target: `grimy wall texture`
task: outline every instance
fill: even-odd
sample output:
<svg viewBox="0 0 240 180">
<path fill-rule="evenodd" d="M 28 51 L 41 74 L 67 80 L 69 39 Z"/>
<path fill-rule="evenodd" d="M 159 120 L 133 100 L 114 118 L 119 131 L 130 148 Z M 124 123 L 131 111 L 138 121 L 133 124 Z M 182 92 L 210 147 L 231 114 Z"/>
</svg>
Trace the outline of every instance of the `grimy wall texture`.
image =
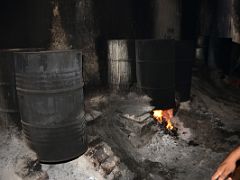
<svg viewBox="0 0 240 180">
<path fill-rule="evenodd" d="M 111 39 L 130 39 L 153 38 L 162 38 L 167 39 L 171 38 L 178 39 L 185 38 L 189 39 L 196 38 L 197 33 L 188 34 L 198 28 L 198 34 L 207 35 L 212 33 L 212 25 L 216 26 L 221 26 L 221 32 L 217 33 L 224 37 L 232 37 L 234 41 L 240 43 L 240 0 L 233 0 L 231 5 L 229 0 L 212 0 L 211 2 L 206 0 L 197 0 L 194 5 L 191 0 L 124 0 L 46 0 L 37 1 L 27 0 L 20 1 L 16 0 L 10 1 L 5 0 L 1 3 L 0 10 L 0 48 L 35 48 L 58 49 L 80 49 L 83 53 L 83 72 L 85 84 L 90 86 L 99 84 L 103 85 L 107 83 L 107 41 Z M 195 9 L 196 14 L 192 15 L 191 9 Z M 217 12 L 221 12 L 217 19 L 216 17 Z M 189 19 L 189 13 L 193 17 Z M 195 8 L 190 8 L 193 4 Z"/>
</svg>

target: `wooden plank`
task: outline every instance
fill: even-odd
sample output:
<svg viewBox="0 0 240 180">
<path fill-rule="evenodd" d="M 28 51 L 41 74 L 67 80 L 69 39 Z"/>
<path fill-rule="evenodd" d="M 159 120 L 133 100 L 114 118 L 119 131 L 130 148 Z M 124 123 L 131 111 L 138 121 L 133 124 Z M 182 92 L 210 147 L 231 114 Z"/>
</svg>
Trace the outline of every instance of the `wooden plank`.
<svg viewBox="0 0 240 180">
<path fill-rule="evenodd" d="M 134 46 L 134 41 L 122 40 L 110 40 L 108 43 L 108 66 L 109 64 L 108 71 L 108 79 L 110 87 L 117 90 L 119 89 L 126 88 L 130 87 L 134 80 L 135 73 L 134 70 L 135 61 Z"/>
</svg>

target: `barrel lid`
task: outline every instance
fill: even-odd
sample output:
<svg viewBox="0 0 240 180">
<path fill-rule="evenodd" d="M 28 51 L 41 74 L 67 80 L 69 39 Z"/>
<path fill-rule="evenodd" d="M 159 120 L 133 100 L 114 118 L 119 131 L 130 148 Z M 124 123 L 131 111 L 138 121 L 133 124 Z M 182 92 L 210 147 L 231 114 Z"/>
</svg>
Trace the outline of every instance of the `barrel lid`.
<svg viewBox="0 0 240 180">
<path fill-rule="evenodd" d="M 8 49 L 0 49 L 0 53 L 5 52 L 15 52 L 13 53 L 17 52 L 21 52 L 36 51 L 41 51 L 45 49 L 43 48 L 12 48 Z"/>
<path fill-rule="evenodd" d="M 159 39 L 153 38 L 150 38 L 146 39 L 137 39 L 134 41 L 139 42 L 160 42 L 163 41 L 161 42 L 167 41 L 165 42 L 170 41 L 176 41 L 173 39 Z"/>
<path fill-rule="evenodd" d="M 136 40 L 134 39 L 109 39 L 108 42 L 133 42 Z"/>
<path fill-rule="evenodd" d="M 73 53 L 71 52 L 80 53 L 82 52 L 80 50 L 72 49 L 67 50 L 67 49 L 65 50 L 46 50 L 32 51 L 28 51 L 14 52 L 17 54 L 23 54 L 21 53 L 28 54 L 46 54 L 50 53 L 48 54 L 53 53 L 65 53 L 69 52 Z"/>
</svg>

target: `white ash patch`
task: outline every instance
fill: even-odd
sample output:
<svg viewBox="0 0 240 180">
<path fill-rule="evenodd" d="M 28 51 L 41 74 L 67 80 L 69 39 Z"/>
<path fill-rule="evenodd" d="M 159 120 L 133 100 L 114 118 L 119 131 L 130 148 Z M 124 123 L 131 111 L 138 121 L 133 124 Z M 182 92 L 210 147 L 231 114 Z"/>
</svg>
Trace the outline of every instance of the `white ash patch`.
<svg viewBox="0 0 240 180">
<path fill-rule="evenodd" d="M 174 125 L 178 130 L 178 133 L 177 131 L 179 138 L 182 138 L 180 139 L 184 140 L 188 142 L 193 139 L 193 134 L 192 136 L 191 130 L 190 128 L 184 127 L 184 126 L 183 122 L 181 122 L 178 116 L 176 116 L 171 119 L 171 120 Z"/>
<path fill-rule="evenodd" d="M 6 167 L 1 171 L 0 179 L 3 180 L 22 180 L 22 178 L 21 178 L 17 175 L 16 174 L 12 168 Z"/>
<path fill-rule="evenodd" d="M 100 174 L 99 172 L 95 171 L 93 166 L 92 165 L 85 156 L 82 156 L 77 159 L 74 160 L 67 163 L 55 165 L 42 165 L 42 169 L 45 171 L 47 171 L 49 176 L 49 180 L 64 180 L 69 179 L 80 180 L 104 180 L 104 179 Z"/>
<path fill-rule="evenodd" d="M 101 117 L 102 113 L 102 112 L 96 110 L 92 110 L 90 111 L 85 113 L 85 118 L 87 122 L 90 122 L 95 120 L 100 117 Z"/>
<path fill-rule="evenodd" d="M 102 95 L 98 95 L 93 97 L 89 100 L 89 104 L 90 104 L 92 108 L 97 107 L 97 109 L 100 105 L 101 107 L 101 104 L 107 104 L 109 102 L 109 98 L 106 96 Z"/>
<path fill-rule="evenodd" d="M 187 176 L 192 177 L 196 177 L 192 179 L 199 179 L 198 177 L 199 175 L 203 177 L 202 179 L 209 179 L 217 163 L 217 159 L 218 159 L 224 155 L 221 153 L 216 153 L 209 149 L 204 148 L 199 146 L 195 147 L 193 146 L 189 146 L 186 142 L 179 139 L 178 140 L 168 135 L 161 135 L 160 133 L 156 133 L 146 146 L 139 149 L 140 154 L 146 159 L 163 164 L 164 167 L 168 167 L 169 170 L 174 169 L 177 176 L 173 179 L 188 179 L 185 172 L 191 169 L 191 173 L 187 174 Z"/>
<path fill-rule="evenodd" d="M 189 111 L 191 110 L 191 101 L 187 101 L 185 102 L 181 102 L 180 105 L 179 109 Z"/>
<path fill-rule="evenodd" d="M 147 116 L 149 117 L 150 116 L 149 113 L 155 108 L 152 106 L 140 103 L 135 103 L 133 104 L 126 104 L 119 107 L 117 111 L 123 115 L 121 116 L 125 116 L 124 117 L 138 121 L 141 121 L 142 118 L 144 121 L 144 117 Z"/>
<path fill-rule="evenodd" d="M 40 166 L 37 167 L 37 158 L 36 154 L 30 149 L 29 149 L 24 141 L 22 136 L 21 133 L 16 129 L 12 128 L 10 129 L 1 129 L 0 132 L 0 138 L 2 143 L 0 146 L 0 161 L 1 159 L 0 168 L 0 179 L 3 180 L 15 180 L 19 179 L 24 180 L 41 179 L 43 180 L 47 178 L 47 173 L 42 171 Z M 38 169 L 34 169 L 36 166 L 37 168 Z"/>
<path fill-rule="evenodd" d="M 90 162 L 83 156 L 73 161 L 67 163 L 56 165 L 49 165 L 41 164 L 41 167 L 37 162 L 37 156 L 32 150 L 28 148 L 21 134 L 18 130 L 12 129 L 0 129 L 0 180 L 53 180 L 64 180 L 68 179 L 85 180 L 104 180 L 105 178 L 98 172 L 94 168 Z"/>
<path fill-rule="evenodd" d="M 148 113 L 144 114 L 139 116 L 127 114 L 121 114 L 120 116 L 130 120 L 135 121 L 141 123 L 149 118 L 150 118 L 150 114 Z"/>
<path fill-rule="evenodd" d="M 17 158 L 16 162 L 14 166 L 15 166 L 15 174 L 16 174 L 24 180 L 30 180 L 34 179 L 39 180 L 48 180 L 49 178 L 47 172 L 43 171 L 42 170 L 41 166 L 39 162 L 36 157 L 32 157 L 24 156 L 22 157 L 17 157 Z"/>
<path fill-rule="evenodd" d="M 131 99 L 131 100 L 144 102 L 148 103 L 152 100 L 149 96 L 145 95 L 140 95 L 134 92 L 130 92 L 129 94 L 128 92 L 127 99 Z"/>
</svg>

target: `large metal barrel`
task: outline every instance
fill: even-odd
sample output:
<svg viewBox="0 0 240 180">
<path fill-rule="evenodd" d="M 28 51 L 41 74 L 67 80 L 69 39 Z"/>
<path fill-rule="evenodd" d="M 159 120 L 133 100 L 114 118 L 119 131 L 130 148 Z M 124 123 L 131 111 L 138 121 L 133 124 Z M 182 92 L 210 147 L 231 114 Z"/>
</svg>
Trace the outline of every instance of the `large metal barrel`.
<svg viewBox="0 0 240 180">
<path fill-rule="evenodd" d="M 114 90 L 126 90 L 133 85 L 136 80 L 136 76 L 135 65 L 136 67 L 135 58 L 135 41 L 133 40 L 109 40 L 108 43 L 108 79 L 110 87 Z"/>
<path fill-rule="evenodd" d="M 225 74 L 229 74 L 231 67 L 231 62 L 232 44 L 232 39 L 230 38 L 217 38 L 215 39 L 214 50 L 214 57 L 216 66 Z"/>
<path fill-rule="evenodd" d="M 176 91 L 179 97 L 181 102 L 183 101 L 187 101 L 190 99 L 191 89 L 192 68 L 192 67 L 195 57 L 195 46 L 194 42 L 185 40 L 180 40 L 182 41 L 176 41 L 176 49 L 175 54 L 176 58 L 175 75 L 175 81 Z"/>
<path fill-rule="evenodd" d="M 235 76 L 240 77 L 240 44 L 238 43 L 233 42 L 232 45 L 231 60 L 231 69 L 230 74 L 231 76 Z"/>
<path fill-rule="evenodd" d="M 154 38 L 165 39 L 178 39 L 180 38 L 181 28 L 181 16 L 182 6 L 182 2 L 178 0 L 154 0 L 150 1 L 152 3 L 152 7 L 151 12 L 153 13 L 154 31 Z"/>
<path fill-rule="evenodd" d="M 26 140 L 28 144 L 37 154 L 41 162 L 46 163 L 57 163 L 70 160 L 80 156 L 86 151 L 87 147 L 84 113 L 84 104 L 82 72 L 82 57 L 80 52 L 75 50 L 68 50 L 64 51 L 50 51 L 28 52 L 15 53 L 16 84 L 23 129 Z"/>
<path fill-rule="evenodd" d="M 143 91 L 150 96 L 153 100 L 153 104 L 159 108 L 164 109 L 171 108 L 175 106 L 175 84 L 174 86 L 175 80 L 175 40 L 158 40 L 154 39 L 152 40 L 136 40 L 136 64 L 137 82 L 137 86 Z"/>
<path fill-rule="evenodd" d="M 16 92 L 14 63 L 14 59 L 13 52 L 18 51 L 20 50 L 18 49 L 7 49 L 5 50 L 0 50 L 0 126 L 7 127 L 9 127 L 16 124 L 16 123 L 19 124 L 20 120 L 20 114 L 19 114 L 17 98 Z"/>
<path fill-rule="evenodd" d="M 197 42 L 196 54 L 196 58 L 198 62 L 196 62 L 200 65 L 206 65 L 208 64 L 209 48 L 209 36 L 199 36 Z"/>
</svg>

